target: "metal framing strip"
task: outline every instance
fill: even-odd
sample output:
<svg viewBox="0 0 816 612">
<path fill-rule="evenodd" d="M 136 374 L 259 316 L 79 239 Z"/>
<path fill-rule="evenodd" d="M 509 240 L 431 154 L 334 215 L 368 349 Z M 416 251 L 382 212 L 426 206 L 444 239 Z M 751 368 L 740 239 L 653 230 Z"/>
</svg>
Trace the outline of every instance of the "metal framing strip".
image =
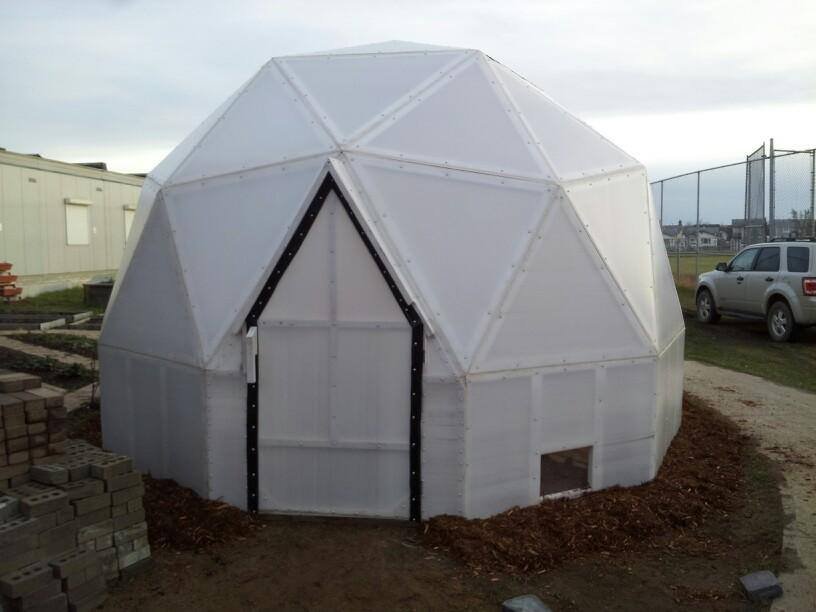
<svg viewBox="0 0 816 612">
<path fill-rule="evenodd" d="M 342 192 L 330 171 L 323 180 L 294 233 L 246 317 L 245 324 L 247 329 L 256 326 L 261 315 L 287 268 L 292 262 L 328 196 L 332 191 L 336 194 L 383 277 L 412 330 L 410 404 L 409 474 L 410 492 L 409 517 L 412 522 L 421 521 L 421 424 L 422 402 L 422 376 L 424 360 L 424 337 L 423 324 L 414 306 L 406 301 L 386 266 Z M 256 382 L 247 384 L 246 447 L 247 475 L 247 507 L 250 512 L 257 512 L 259 503 L 258 419 L 258 389 L 260 374 L 256 355 Z"/>
</svg>

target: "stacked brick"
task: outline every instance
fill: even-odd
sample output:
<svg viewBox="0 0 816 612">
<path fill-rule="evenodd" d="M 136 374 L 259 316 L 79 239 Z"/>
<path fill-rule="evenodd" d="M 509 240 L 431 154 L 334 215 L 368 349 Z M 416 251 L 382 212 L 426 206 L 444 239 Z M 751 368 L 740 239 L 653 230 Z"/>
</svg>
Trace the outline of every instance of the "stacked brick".
<svg viewBox="0 0 816 612">
<path fill-rule="evenodd" d="M 56 461 L 64 455 L 66 442 L 65 423 L 66 416 L 62 393 L 42 386 L 39 377 L 0 369 L 0 489 L 13 487 L 27 480 L 29 465 Z"/>
</svg>

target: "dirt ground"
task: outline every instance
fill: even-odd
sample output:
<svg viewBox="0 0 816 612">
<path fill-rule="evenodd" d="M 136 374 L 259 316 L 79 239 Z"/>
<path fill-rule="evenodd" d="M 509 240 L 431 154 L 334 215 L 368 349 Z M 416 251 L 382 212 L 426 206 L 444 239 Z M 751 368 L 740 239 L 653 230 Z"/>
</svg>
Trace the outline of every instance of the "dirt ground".
<svg viewBox="0 0 816 612">
<path fill-rule="evenodd" d="M 256 535 L 231 544 L 214 546 L 201 553 L 155 549 L 153 566 L 115 586 L 104 610 L 171 610 L 185 608 L 200 610 L 401 610 L 498 610 L 501 601 L 517 594 L 536 593 L 555 611 L 602 610 L 756 610 L 741 595 L 736 580 L 739 575 L 758 567 L 778 569 L 783 519 L 774 464 L 749 445 L 744 455 L 745 504 L 729 515 L 714 514 L 691 538 L 698 545 L 673 548 L 677 532 L 620 555 L 592 554 L 525 578 L 475 572 L 444 554 L 421 545 L 418 529 L 399 523 L 323 520 L 266 519 Z"/>
<path fill-rule="evenodd" d="M 763 453 L 777 460 L 783 471 L 782 493 L 786 520 L 784 536 L 783 570 L 780 577 L 786 596 L 774 603 L 773 610 L 792 612 L 816 609 L 816 395 L 771 383 L 764 379 L 687 360 L 685 386 L 687 391 L 705 398 L 758 439 Z"/>
</svg>

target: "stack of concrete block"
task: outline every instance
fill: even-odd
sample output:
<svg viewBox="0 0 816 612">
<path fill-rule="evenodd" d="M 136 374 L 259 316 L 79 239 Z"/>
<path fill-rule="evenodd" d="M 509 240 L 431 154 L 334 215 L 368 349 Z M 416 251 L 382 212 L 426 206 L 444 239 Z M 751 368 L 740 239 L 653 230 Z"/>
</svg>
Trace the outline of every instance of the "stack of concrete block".
<svg viewBox="0 0 816 612">
<path fill-rule="evenodd" d="M 68 599 L 62 588 L 61 580 L 57 577 L 49 564 L 42 562 L 36 562 L 0 578 L 0 592 L 3 598 L 3 610 L 34 612 L 61 612 L 66 610 L 68 606 Z"/>
<path fill-rule="evenodd" d="M 78 610 L 93 610 L 103 602 L 107 595 L 107 585 L 100 556 L 94 551 L 89 549 L 79 549 L 71 553 L 53 560 L 50 564 L 53 569 L 54 575 L 61 580 L 62 591 L 66 596 L 71 612 Z"/>
<path fill-rule="evenodd" d="M 61 392 L 41 385 L 39 377 L 0 369 L 0 488 L 14 487 L 28 480 L 27 474 L 30 464 L 53 462 L 64 456 L 66 443 L 64 398 Z"/>
</svg>

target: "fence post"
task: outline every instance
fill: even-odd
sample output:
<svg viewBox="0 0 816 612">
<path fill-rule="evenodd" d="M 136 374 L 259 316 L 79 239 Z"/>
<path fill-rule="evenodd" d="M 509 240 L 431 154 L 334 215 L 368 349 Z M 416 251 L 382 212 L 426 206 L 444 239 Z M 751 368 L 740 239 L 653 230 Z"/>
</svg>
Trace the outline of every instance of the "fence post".
<svg viewBox="0 0 816 612">
<path fill-rule="evenodd" d="M 700 244 L 700 186 L 701 172 L 697 170 L 696 176 L 697 180 L 696 189 L 696 246 L 695 269 L 695 283 L 699 272 Z"/>
<path fill-rule="evenodd" d="M 770 177 L 769 200 L 769 224 L 765 234 L 767 234 L 766 239 L 775 237 L 775 155 L 774 142 L 772 137 L 770 140 L 770 156 L 769 167 Z"/>
</svg>

